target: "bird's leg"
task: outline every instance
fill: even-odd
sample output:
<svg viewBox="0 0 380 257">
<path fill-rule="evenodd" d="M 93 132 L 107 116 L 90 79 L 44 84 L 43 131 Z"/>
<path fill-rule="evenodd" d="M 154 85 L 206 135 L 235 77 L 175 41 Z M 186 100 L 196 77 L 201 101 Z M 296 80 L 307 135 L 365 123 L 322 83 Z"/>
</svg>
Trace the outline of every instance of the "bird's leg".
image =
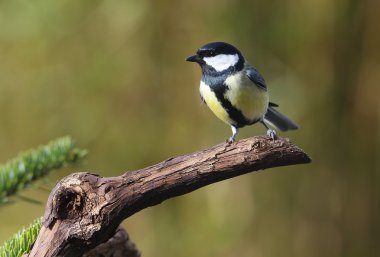
<svg viewBox="0 0 380 257">
<path fill-rule="evenodd" d="M 238 132 L 238 128 L 234 126 L 231 125 L 232 135 L 227 141 L 229 143 L 233 143 L 235 140 L 235 138 Z"/>
<path fill-rule="evenodd" d="M 278 137 L 275 131 L 275 130 L 272 129 L 268 127 L 268 126 L 262 118 L 261 123 L 264 125 L 267 130 L 267 136 L 268 136 L 273 140 L 279 139 L 278 138 Z"/>
</svg>

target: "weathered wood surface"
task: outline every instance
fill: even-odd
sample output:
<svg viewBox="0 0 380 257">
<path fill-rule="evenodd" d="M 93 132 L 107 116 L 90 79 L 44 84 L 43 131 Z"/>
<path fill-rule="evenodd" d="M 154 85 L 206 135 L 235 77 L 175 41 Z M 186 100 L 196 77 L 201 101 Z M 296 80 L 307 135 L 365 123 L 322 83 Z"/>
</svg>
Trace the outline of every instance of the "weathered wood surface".
<svg viewBox="0 0 380 257">
<path fill-rule="evenodd" d="M 224 143 L 187 155 L 171 158 L 152 166 L 140 170 L 127 172 L 121 176 L 105 178 L 91 173 L 74 173 L 62 179 L 51 192 L 47 204 L 43 221 L 44 225 L 32 250 L 28 256 L 38 257 L 63 256 L 81 256 L 89 250 L 111 238 L 122 221 L 137 212 L 150 206 L 156 205 L 167 199 L 188 193 L 206 185 L 254 171 L 280 166 L 307 163 L 311 161 L 307 154 L 288 140 L 283 138 L 274 141 L 264 136 L 260 136 L 241 140 L 232 144 Z"/>
</svg>

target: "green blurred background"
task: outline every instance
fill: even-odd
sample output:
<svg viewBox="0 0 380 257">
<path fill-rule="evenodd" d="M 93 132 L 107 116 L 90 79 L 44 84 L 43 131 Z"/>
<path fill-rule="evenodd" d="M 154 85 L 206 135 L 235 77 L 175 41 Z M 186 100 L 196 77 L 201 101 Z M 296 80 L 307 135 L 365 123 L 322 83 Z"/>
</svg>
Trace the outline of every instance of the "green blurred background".
<svg viewBox="0 0 380 257">
<path fill-rule="evenodd" d="M 183 60 L 205 42 L 225 41 L 236 45 L 265 77 L 270 89 L 271 99 L 279 104 L 282 110 L 300 124 L 300 130 L 283 134 L 308 152 L 314 160 L 312 164 L 273 169 L 240 177 L 215 184 L 140 212 L 122 223 L 145 256 L 209 256 L 298 257 L 379 256 L 380 248 L 380 54 L 379 1 L 329 0 L 244 1 L 222 0 L 169 1 L 75 0 L 0 0 L 0 162 L 4 162 L 19 152 L 64 135 L 70 135 L 77 140 L 77 146 L 88 148 L 89 156 L 81 167 L 59 171 L 40 186 L 23 191 L 22 195 L 41 201 L 38 205 L 14 198 L 14 203 L 0 208 L 0 244 L 20 228 L 42 214 L 48 191 L 59 178 L 78 170 L 95 172 L 105 176 L 112 176 L 153 164 L 171 156 L 188 153 L 220 143 L 230 136 L 230 128 L 214 117 L 200 101 L 198 90 L 200 71 L 196 65 L 187 63 Z M 266 133 L 261 125 L 242 129 L 239 138 Z"/>
</svg>

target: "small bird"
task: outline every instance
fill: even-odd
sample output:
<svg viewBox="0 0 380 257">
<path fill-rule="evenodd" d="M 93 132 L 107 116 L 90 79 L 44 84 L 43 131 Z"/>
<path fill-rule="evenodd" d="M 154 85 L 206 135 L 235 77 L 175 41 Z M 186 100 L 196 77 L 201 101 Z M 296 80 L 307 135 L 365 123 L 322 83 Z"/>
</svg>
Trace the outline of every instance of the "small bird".
<svg viewBox="0 0 380 257">
<path fill-rule="evenodd" d="M 186 61 L 198 63 L 202 70 L 202 76 L 200 84 L 200 95 L 202 100 L 218 118 L 231 126 L 232 132 L 232 136 L 226 141 L 234 142 L 239 129 L 245 126 L 254 124 L 258 122 L 262 123 L 267 130 L 267 134 L 273 140 L 277 139 L 276 132 L 269 127 L 268 124 L 282 131 L 293 130 L 298 128 L 297 124 L 275 109 L 278 105 L 269 101 L 268 90 L 264 79 L 260 73 L 247 62 L 239 50 L 232 45 L 224 42 L 213 42 L 205 45 L 198 49 L 195 55 L 189 56 Z"/>
</svg>

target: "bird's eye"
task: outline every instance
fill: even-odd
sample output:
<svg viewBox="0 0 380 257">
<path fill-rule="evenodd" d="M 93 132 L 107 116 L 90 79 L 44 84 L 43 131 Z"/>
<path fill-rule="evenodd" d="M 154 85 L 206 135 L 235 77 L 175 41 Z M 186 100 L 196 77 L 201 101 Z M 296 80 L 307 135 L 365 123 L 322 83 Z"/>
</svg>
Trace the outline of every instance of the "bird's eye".
<svg viewBox="0 0 380 257">
<path fill-rule="evenodd" d="M 210 57 L 215 55 L 215 51 L 213 50 L 208 50 L 210 51 L 206 51 L 205 54 L 206 57 Z"/>
<path fill-rule="evenodd" d="M 216 53 L 214 49 L 202 49 L 198 50 L 197 54 L 202 57 L 211 57 L 216 55 Z"/>
</svg>

